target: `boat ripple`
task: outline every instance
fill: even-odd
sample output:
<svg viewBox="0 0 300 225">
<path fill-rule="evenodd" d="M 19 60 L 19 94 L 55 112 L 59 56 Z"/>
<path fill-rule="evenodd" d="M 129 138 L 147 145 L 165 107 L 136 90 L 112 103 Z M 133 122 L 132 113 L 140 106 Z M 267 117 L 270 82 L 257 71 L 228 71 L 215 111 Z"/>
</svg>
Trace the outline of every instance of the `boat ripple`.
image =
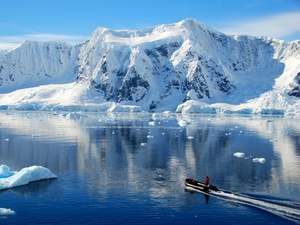
<svg viewBox="0 0 300 225">
<path fill-rule="evenodd" d="M 277 215 L 293 221 L 299 224 L 300 224 L 300 204 L 294 202 L 290 202 L 275 200 L 266 199 L 257 197 L 253 197 L 251 196 L 232 192 L 224 190 L 215 191 L 211 191 L 208 193 L 204 192 L 191 188 L 185 188 L 188 190 L 201 193 L 218 198 L 223 200 L 246 205 L 264 210 Z"/>
<path fill-rule="evenodd" d="M 213 196 L 229 201 L 250 206 L 264 210 L 272 213 L 292 220 L 300 224 L 300 205 L 296 203 L 290 202 L 286 202 L 270 200 L 265 199 L 261 198 L 253 197 L 246 195 L 235 193 L 224 191 L 219 191 L 217 192 L 210 192 L 211 196 Z"/>
</svg>

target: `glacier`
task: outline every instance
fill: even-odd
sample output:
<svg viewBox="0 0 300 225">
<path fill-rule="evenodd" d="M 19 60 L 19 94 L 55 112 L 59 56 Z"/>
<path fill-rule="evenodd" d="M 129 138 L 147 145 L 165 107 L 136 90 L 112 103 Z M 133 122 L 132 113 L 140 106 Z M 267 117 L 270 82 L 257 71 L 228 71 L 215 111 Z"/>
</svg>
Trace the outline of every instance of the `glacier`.
<svg viewBox="0 0 300 225">
<path fill-rule="evenodd" d="M 0 110 L 9 110 L 86 111 L 105 112 L 162 112 L 167 111 L 181 113 L 227 114 L 248 114 L 292 116 L 300 115 L 300 40 L 288 42 L 268 37 L 256 37 L 244 35 L 226 35 L 211 28 L 202 23 L 190 18 L 188 18 L 177 23 L 161 25 L 140 30 L 112 30 L 105 28 L 97 28 L 88 40 L 81 44 L 73 46 L 62 42 L 40 42 L 26 41 L 16 48 L 0 52 Z"/>
</svg>

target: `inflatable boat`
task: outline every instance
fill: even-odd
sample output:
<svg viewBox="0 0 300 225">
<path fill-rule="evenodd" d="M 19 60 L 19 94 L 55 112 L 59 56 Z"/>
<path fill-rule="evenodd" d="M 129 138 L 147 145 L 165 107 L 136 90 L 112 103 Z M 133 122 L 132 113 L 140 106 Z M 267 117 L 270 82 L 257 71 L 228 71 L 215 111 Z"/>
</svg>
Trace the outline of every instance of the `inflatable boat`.
<svg viewBox="0 0 300 225">
<path fill-rule="evenodd" d="M 205 192 L 214 191 L 218 191 L 218 188 L 215 186 L 208 184 L 210 185 L 207 185 L 199 181 L 189 178 L 188 177 L 185 181 L 185 185 L 188 187 L 189 187 Z"/>
</svg>

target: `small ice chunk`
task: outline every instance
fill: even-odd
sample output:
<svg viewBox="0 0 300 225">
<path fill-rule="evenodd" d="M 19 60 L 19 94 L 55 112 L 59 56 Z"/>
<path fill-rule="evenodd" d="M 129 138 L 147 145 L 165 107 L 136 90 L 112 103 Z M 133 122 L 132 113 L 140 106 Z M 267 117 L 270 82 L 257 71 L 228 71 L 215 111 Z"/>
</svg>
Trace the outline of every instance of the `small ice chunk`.
<svg viewBox="0 0 300 225">
<path fill-rule="evenodd" d="M 191 140 L 191 139 L 195 139 L 193 138 L 195 137 L 191 136 L 186 137 Z"/>
<path fill-rule="evenodd" d="M 148 123 L 150 126 L 155 126 L 155 122 L 153 121 L 152 121 Z"/>
<path fill-rule="evenodd" d="M 147 143 L 141 143 L 141 146 L 145 147 L 146 145 L 147 147 Z"/>
<path fill-rule="evenodd" d="M 71 112 L 67 114 L 66 117 L 68 119 L 72 119 L 76 120 L 77 119 L 85 118 L 88 116 L 84 114 L 79 112 Z"/>
<path fill-rule="evenodd" d="M 0 208 L 0 216 L 8 216 L 16 214 L 15 211 L 14 211 L 10 209 L 4 208 Z"/>
<path fill-rule="evenodd" d="M 191 123 L 186 120 L 183 119 L 178 122 L 178 123 L 180 127 L 185 127 L 189 124 Z"/>
<path fill-rule="evenodd" d="M 265 158 L 253 158 L 253 160 L 251 161 L 258 163 L 265 163 L 266 162 Z"/>
<path fill-rule="evenodd" d="M 237 152 L 233 154 L 235 157 L 242 158 L 245 156 L 245 153 L 241 152 Z"/>
</svg>

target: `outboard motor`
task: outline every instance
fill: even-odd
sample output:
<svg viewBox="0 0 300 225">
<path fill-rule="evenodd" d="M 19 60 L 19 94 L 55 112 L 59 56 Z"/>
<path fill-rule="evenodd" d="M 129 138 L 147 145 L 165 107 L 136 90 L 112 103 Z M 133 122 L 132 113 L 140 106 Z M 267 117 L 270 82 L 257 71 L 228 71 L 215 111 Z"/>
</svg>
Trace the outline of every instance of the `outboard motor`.
<svg viewBox="0 0 300 225">
<path fill-rule="evenodd" d="M 214 191 L 218 191 L 218 188 L 216 186 L 210 185 L 210 187 L 209 188 Z"/>
</svg>

